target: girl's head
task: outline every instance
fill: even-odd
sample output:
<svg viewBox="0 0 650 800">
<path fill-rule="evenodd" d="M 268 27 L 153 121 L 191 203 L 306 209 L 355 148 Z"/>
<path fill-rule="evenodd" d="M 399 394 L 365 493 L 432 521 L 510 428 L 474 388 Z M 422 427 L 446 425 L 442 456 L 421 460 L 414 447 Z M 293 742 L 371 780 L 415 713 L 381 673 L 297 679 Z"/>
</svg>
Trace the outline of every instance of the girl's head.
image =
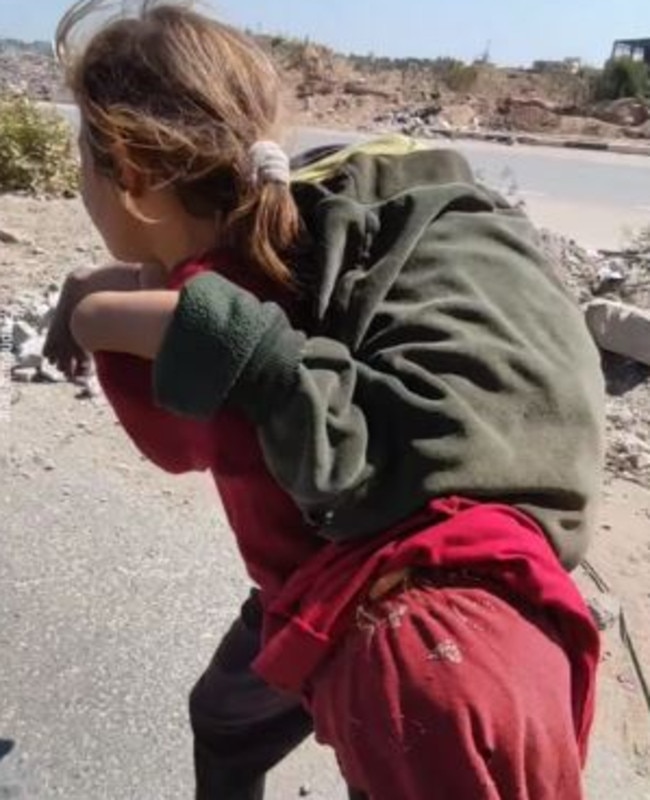
<svg viewBox="0 0 650 800">
<path fill-rule="evenodd" d="M 206 239 L 214 233 L 213 247 L 219 244 L 233 247 L 244 262 L 260 268 L 276 280 L 288 281 L 289 272 L 284 259 L 298 235 L 298 215 L 286 180 L 261 180 L 255 168 L 256 143 L 274 137 L 280 110 L 280 91 L 277 73 L 263 52 L 243 34 L 178 4 L 139 0 L 132 14 L 105 22 L 90 35 L 89 28 L 108 11 L 105 0 L 80 0 L 66 13 L 57 30 L 57 51 L 81 114 L 80 142 L 84 199 L 91 215 L 114 255 L 126 261 L 160 260 L 157 244 L 184 219 Z M 197 250 L 210 242 L 197 242 Z"/>
</svg>

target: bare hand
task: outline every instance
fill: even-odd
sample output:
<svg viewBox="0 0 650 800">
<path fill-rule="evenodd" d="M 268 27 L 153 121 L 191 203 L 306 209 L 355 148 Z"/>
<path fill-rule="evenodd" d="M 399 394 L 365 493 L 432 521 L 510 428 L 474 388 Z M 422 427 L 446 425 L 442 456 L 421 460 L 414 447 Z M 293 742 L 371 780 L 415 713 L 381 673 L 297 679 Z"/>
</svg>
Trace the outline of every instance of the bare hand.
<svg viewBox="0 0 650 800">
<path fill-rule="evenodd" d="M 54 316 L 48 331 L 43 352 L 44 357 L 71 381 L 78 380 L 89 375 L 92 370 L 92 363 L 90 355 L 78 345 L 72 334 L 70 324 L 72 315 L 77 305 L 88 293 L 87 282 L 92 270 L 80 269 L 70 274 L 65 281 Z"/>
</svg>

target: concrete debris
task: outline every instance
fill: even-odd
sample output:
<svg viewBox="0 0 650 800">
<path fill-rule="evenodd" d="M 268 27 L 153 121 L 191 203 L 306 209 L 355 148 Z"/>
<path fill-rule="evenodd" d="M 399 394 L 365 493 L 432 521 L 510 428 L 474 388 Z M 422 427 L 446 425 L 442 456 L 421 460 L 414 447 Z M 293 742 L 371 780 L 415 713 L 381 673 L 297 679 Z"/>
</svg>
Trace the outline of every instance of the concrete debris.
<svg viewBox="0 0 650 800">
<path fill-rule="evenodd" d="M 100 399 L 103 397 L 100 384 L 95 375 L 89 375 L 91 376 L 84 377 L 75 381 L 81 388 L 76 397 L 81 400 L 91 400 L 95 401 Z"/>
<path fill-rule="evenodd" d="M 650 367 L 650 311 L 633 306 L 607 300 L 595 300 L 586 307 L 586 318 L 588 326 L 597 344 L 604 350 L 615 353 Z"/>
<path fill-rule="evenodd" d="M 4 327 L 3 340 L 12 342 L 13 363 L 11 370 L 12 381 L 16 383 L 47 383 L 66 382 L 66 376 L 55 367 L 47 362 L 42 353 L 48 329 L 52 321 L 60 295 L 59 287 L 51 283 L 43 293 L 34 292 L 24 293 L 12 301 L 8 313 L 3 316 L 1 321 Z M 80 388 L 76 398 L 97 400 L 103 396 L 97 380 L 93 373 L 78 379 L 74 382 Z"/>
<path fill-rule="evenodd" d="M 13 381 L 17 383 L 38 382 L 53 382 L 65 380 L 65 376 L 45 361 L 42 354 L 47 330 L 53 318 L 59 296 L 58 287 L 50 286 L 45 293 L 25 293 L 13 300 L 4 319 L 5 332 L 4 337 L 6 341 L 10 341 L 13 360 L 11 373 Z"/>
<path fill-rule="evenodd" d="M 540 245 L 558 270 L 558 276 L 571 292 L 579 303 L 586 305 L 597 297 L 618 301 L 645 308 L 650 308 L 650 252 L 635 249 L 619 251 L 588 251 L 572 240 L 546 230 L 539 232 Z"/>
<path fill-rule="evenodd" d="M 18 350 L 25 345 L 31 340 L 37 338 L 38 333 L 26 320 L 19 320 L 14 322 L 12 330 L 13 344 L 14 348 Z"/>
<path fill-rule="evenodd" d="M 34 99 L 42 101 L 48 101 L 61 96 L 61 76 L 51 52 L 37 46 L 21 45 L 16 42 L 0 41 L 0 93 L 6 95 L 27 94 Z"/>
<path fill-rule="evenodd" d="M 44 359 L 31 380 L 36 383 L 54 383 L 65 382 L 67 379 L 65 375 Z"/>
<path fill-rule="evenodd" d="M 33 368 L 29 367 L 30 368 L 13 368 L 11 375 L 12 381 L 15 383 L 32 383 L 36 372 Z"/>
<path fill-rule="evenodd" d="M 35 336 L 26 341 L 20 346 L 15 348 L 14 355 L 14 369 L 29 369 L 40 370 L 44 359 L 42 353 L 45 342 L 44 336 Z"/>
<path fill-rule="evenodd" d="M 615 289 L 626 281 L 626 275 L 623 270 L 616 268 L 616 264 L 607 264 L 598 270 L 597 279 L 597 283 L 594 287 L 594 294 L 599 295 Z"/>
</svg>

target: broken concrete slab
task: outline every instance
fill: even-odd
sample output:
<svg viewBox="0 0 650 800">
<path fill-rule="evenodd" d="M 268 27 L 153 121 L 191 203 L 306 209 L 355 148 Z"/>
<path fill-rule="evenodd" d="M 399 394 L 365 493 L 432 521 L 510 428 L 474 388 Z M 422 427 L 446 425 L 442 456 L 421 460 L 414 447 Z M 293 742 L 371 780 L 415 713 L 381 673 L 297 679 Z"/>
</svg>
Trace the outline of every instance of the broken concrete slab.
<svg viewBox="0 0 650 800">
<path fill-rule="evenodd" d="M 650 311 L 642 308 L 608 300 L 595 300 L 586 306 L 586 321 L 593 337 L 601 349 L 621 355 L 650 367 Z"/>
</svg>

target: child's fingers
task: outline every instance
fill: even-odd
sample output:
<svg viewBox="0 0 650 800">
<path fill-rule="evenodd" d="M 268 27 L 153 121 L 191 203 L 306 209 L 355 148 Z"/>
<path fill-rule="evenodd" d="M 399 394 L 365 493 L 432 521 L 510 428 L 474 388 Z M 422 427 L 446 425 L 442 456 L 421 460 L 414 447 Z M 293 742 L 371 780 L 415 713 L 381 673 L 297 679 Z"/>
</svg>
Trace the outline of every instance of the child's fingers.
<svg viewBox="0 0 650 800">
<path fill-rule="evenodd" d="M 56 359 L 65 339 L 60 321 L 55 317 L 48 331 L 43 348 L 43 356 L 50 361 Z"/>
<path fill-rule="evenodd" d="M 71 357 L 64 366 L 66 368 L 62 370 L 66 376 L 69 381 L 74 381 L 77 376 L 77 362 L 75 358 Z"/>
<path fill-rule="evenodd" d="M 87 354 L 84 353 L 76 358 L 74 364 L 74 377 L 75 379 L 88 377 L 91 373 L 91 361 Z"/>
</svg>

